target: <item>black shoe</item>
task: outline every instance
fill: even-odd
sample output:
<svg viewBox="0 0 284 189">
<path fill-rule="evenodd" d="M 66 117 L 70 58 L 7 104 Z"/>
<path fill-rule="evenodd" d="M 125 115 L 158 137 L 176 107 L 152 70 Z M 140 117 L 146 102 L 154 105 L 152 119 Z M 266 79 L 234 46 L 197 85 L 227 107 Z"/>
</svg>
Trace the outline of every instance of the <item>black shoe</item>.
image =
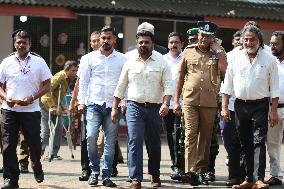
<svg viewBox="0 0 284 189">
<path fill-rule="evenodd" d="M 202 185 L 209 185 L 209 183 L 207 179 L 206 180 L 206 176 L 205 173 L 200 173 L 199 176 L 199 183 Z"/>
<path fill-rule="evenodd" d="M 44 174 L 42 169 L 38 170 L 35 170 L 34 168 L 34 177 L 37 183 L 39 183 L 43 182 L 44 178 Z"/>
<path fill-rule="evenodd" d="M 231 187 L 232 186 L 241 184 L 243 182 L 239 179 L 234 178 L 230 179 L 226 182 L 226 186 L 230 186 Z"/>
<path fill-rule="evenodd" d="M 215 173 L 211 172 L 208 172 L 206 175 L 206 180 L 212 182 L 216 181 L 215 180 Z"/>
<path fill-rule="evenodd" d="M 184 183 L 188 183 L 193 186 L 198 186 L 200 184 L 199 180 L 199 176 L 195 173 L 193 172 L 189 172 L 183 175 L 182 176 L 181 182 L 182 181 Z"/>
<path fill-rule="evenodd" d="M 282 185 L 282 180 L 279 179 L 275 177 L 272 177 L 268 180 L 263 182 L 266 184 L 269 184 L 270 186 L 277 185 Z"/>
<path fill-rule="evenodd" d="M 88 181 L 88 180 L 90 176 L 90 175 L 89 171 L 85 170 L 83 170 L 81 176 L 79 176 L 79 181 Z"/>
<path fill-rule="evenodd" d="M 107 180 L 104 180 L 102 184 L 107 187 L 114 187 L 118 186 L 109 179 L 105 179 Z"/>
<path fill-rule="evenodd" d="M 117 177 L 118 173 L 118 172 L 117 168 L 113 168 L 112 170 L 111 177 Z"/>
<path fill-rule="evenodd" d="M 182 172 L 181 170 L 177 168 L 170 174 L 170 178 L 173 180 L 182 181 L 183 170 Z"/>
<path fill-rule="evenodd" d="M 21 166 L 20 171 L 20 173 L 29 173 L 29 170 L 27 166 Z"/>
<path fill-rule="evenodd" d="M 89 178 L 88 180 L 88 184 L 91 186 L 97 186 L 98 182 L 98 176 L 99 175 L 95 174 L 92 173 Z"/>
<path fill-rule="evenodd" d="M 19 188 L 18 182 L 11 181 L 10 179 L 6 179 L 5 178 L 4 183 L 1 187 L 1 189 L 12 189 Z"/>
</svg>

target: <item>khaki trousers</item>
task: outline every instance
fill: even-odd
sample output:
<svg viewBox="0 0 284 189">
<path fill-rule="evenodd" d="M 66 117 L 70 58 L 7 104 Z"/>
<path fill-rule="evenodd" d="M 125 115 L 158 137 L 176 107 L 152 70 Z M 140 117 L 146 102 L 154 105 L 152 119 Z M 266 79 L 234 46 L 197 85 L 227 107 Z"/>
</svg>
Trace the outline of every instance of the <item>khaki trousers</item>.
<svg viewBox="0 0 284 189">
<path fill-rule="evenodd" d="M 185 146 L 185 173 L 191 171 L 199 173 L 206 173 L 209 159 L 210 148 L 212 133 L 216 112 L 216 107 L 210 107 L 188 106 L 184 106 L 183 109 L 185 125 L 185 142 L 184 140 Z"/>
</svg>

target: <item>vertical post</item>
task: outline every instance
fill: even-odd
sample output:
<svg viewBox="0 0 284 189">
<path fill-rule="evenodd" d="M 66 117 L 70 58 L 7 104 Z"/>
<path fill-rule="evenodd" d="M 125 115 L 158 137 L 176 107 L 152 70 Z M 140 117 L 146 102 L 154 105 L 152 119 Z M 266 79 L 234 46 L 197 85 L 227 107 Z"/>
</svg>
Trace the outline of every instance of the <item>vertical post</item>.
<svg viewBox="0 0 284 189">
<path fill-rule="evenodd" d="M 91 17 L 89 14 L 87 17 L 87 30 L 88 34 L 87 39 L 87 51 L 90 52 L 89 38 L 91 34 L 90 28 L 91 26 L 90 25 L 91 21 Z"/>
<path fill-rule="evenodd" d="M 49 59 L 50 66 L 49 66 L 52 73 L 52 63 L 53 51 L 53 47 L 52 49 L 53 45 L 53 18 L 48 19 L 50 20 L 50 47 L 49 45 L 50 49 L 49 48 L 50 52 L 50 61 Z"/>
</svg>

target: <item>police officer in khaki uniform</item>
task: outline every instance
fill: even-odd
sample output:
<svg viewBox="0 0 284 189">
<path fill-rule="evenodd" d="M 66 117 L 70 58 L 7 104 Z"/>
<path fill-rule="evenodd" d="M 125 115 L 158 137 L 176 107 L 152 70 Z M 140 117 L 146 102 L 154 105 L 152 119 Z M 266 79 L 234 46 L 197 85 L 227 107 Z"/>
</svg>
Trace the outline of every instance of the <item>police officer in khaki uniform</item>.
<svg viewBox="0 0 284 189">
<path fill-rule="evenodd" d="M 219 27 L 213 23 L 206 21 L 202 21 L 197 23 L 199 29 L 198 38 L 198 44 L 190 46 L 185 49 L 181 64 L 180 65 L 175 94 L 174 97 L 174 111 L 177 115 L 181 113 L 181 107 L 178 100 L 183 88 L 183 111 L 185 123 L 185 171 L 188 181 L 191 185 L 208 184 L 205 178 L 205 174 L 207 170 L 211 139 L 217 105 L 216 98 L 219 88 L 219 80 L 220 72 L 225 73 L 227 65 L 225 54 L 222 47 L 215 41 L 214 35 Z"/>
</svg>

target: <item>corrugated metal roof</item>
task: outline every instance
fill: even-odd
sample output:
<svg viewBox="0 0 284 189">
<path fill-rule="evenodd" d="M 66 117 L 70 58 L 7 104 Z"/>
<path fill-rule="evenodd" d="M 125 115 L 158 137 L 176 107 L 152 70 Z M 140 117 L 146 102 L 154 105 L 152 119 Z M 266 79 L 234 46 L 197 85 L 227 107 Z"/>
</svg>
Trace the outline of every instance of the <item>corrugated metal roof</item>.
<svg viewBox="0 0 284 189">
<path fill-rule="evenodd" d="M 190 17 L 213 16 L 237 18 L 241 18 L 262 19 L 284 21 L 284 0 L 0 0 L 0 3 L 13 4 L 43 6 L 52 6 L 67 7 L 72 9 L 79 13 L 81 12 L 96 13 L 96 11 L 114 11 L 119 14 L 122 14 L 126 12 L 129 14 L 161 15 L 168 16 Z"/>
</svg>

